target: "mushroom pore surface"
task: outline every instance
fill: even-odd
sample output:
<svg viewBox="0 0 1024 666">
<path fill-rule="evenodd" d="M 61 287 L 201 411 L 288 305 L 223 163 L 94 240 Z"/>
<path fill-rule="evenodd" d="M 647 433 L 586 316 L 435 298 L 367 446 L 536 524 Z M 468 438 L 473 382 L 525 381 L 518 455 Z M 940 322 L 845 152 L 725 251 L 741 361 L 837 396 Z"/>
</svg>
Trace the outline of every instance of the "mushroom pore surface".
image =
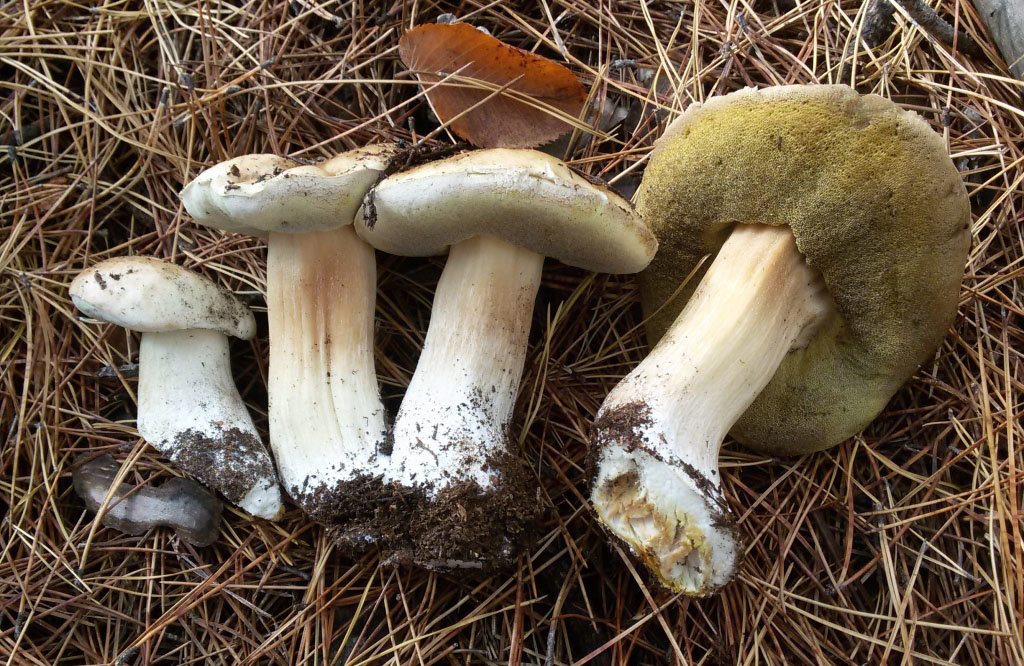
<svg viewBox="0 0 1024 666">
<path fill-rule="evenodd" d="M 699 273 L 678 297 L 657 313 L 705 254 L 715 255 L 735 223 L 789 225 L 809 266 L 820 273 L 836 308 L 805 347 L 787 355 L 766 387 L 730 431 L 735 438 L 751 448 L 779 454 L 797 454 L 827 448 L 858 432 L 881 410 L 892 395 L 940 343 L 952 321 L 969 243 L 970 210 L 965 188 L 943 142 L 921 117 L 875 95 L 862 96 L 845 86 L 788 86 L 759 90 L 748 89 L 692 106 L 668 128 L 655 150 L 638 193 L 638 210 L 658 237 L 661 249 L 642 278 L 645 308 L 651 316 L 648 332 L 655 342 L 677 316 L 701 277 Z"/>
</svg>

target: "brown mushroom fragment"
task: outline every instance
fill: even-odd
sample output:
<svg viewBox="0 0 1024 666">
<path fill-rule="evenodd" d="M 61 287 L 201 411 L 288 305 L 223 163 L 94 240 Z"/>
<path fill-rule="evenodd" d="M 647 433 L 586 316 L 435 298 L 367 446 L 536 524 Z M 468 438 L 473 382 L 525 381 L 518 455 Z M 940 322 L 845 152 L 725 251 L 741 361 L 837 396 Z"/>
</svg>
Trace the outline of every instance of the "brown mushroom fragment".
<svg viewBox="0 0 1024 666">
<path fill-rule="evenodd" d="M 395 556 L 435 569 L 492 568 L 511 563 L 525 539 L 537 508 L 535 490 L 521 470 L 508 431 L 524 365 L 533 308 L 545 255 L 588 270 L 616 273 L 637 272 L 648 264 L 657 244 L 629 203 L 605 187 L 589 182 L 555 158 L 533 150 L 492 149 L 472 151 L 424 164 L 384 178 L 367 196 L 355 228 L 360 237 L 384 252 L 408 256 L 449 255 L 436 291 L 424 347 L 392 429 L 393 449 L 387 480 L 421 498 L 419 513 L 413 518 L 410 550 Z"/>
<path fill-rule="evenodd" d="M 529 148 L 550 141 L 571 130 L 573 126 L 564 119 L 578 117 L 587 99 L 587 91 L 569 69 L 547 58 L 505 43 L 469 24 L 456 22 L 448 24 L 430 24 L 417 26 L 404 34 L 399 42 L 398 52 L 402 61 L 418 78 L 432 107 L 440 120 L 458 136 L 481 148 Z M 549 106 L 563 113 L 563 117 L 554 114 Z"/>
<path fill-rule="evenodd" d="M 659 236 L 662 249 L 642 278 L 649 334 L 657 344 L 648 357 L 611 392 L 597 415 L 592 499 L 599 518 L 612 534 L 626 542 L 667 587 L 691 594 L 708 594 L 734 577 L 742 548 L 721 488 L 717 457 L 726 434 L 757 450 L 784 455 L 802 454 L 836 445 L 869 424 L 893 394 L 934 351 L 952 323 L 968 247 L 970 211 L 964 186 L 942 139 L 920 117 L 874 95 L 861 96 L 846 86 L 788 86 L 744 91 L 692 105 L 657 142 L 638 194 L 638 210 Z M 679 300 L 665 304 L 705 254 L 714 258 Z"/>
<path fill-rule="evenodd" d="M 140 487 L 127 483 L 119 484 L 114 491 L 110 491 L 120 466 L 111 455 L 105 454 L 91 460 L 84 456 L 79 457 L 73 476 L 74 490 L 90 511 L 98 513 L 103 511 L 99 521 L 104 525 L 132 535 L 140 535 L 156 527 L 164 526 L 173 528 L 180 538 L 195 546 L 208 546 L 218 539 L 222 504 L 217 498 L 195 481 L 183 478 L 171 478 L 160 487 L 144 486 Z M 111 499 L 105 504 L 108 493 Z"/>
</svg>

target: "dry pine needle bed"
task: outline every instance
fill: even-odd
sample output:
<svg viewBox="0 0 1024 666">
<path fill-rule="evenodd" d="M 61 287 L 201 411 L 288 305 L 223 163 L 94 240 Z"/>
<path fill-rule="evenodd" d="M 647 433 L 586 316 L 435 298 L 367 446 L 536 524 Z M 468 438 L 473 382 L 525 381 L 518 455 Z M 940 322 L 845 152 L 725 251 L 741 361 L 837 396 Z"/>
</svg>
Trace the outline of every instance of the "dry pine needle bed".
<svg viewBox="0 0 1024 666">
<path fill-rule="evenodd" d="M 29 0 L 0 4 L 0 428 L 0 658 L 11 664 L 1024 664 L 1024 543 L 1022 539 L 1024 318 L 1024 115 L 1021 91 L 969 0 L 941 0 L 932 8 L 959 32 L 919 20 L 922 3 L 901 2 L 889 19 L 867 12 L 870 3 L 773 0 L 669 3 L 562 1 L 491 3 L 271 1 L 198 3 Z M 604 134 L 576 134 L 566 146 L 573 165 L 631 195 L 663 125 L 692 102 L 755 85 L 842 82 L 886 97 L 922 115 L 944 138 L 972 198 L 972 245 L 955 324 L 939 350 L 862 434 L 832 450 L 795 459 L 767 459 L 730 444 L 723 452 L 724 486 L 748 548 L 738 578 L 714 598 L 692 599 L 666 593 L 601 533 L 586 503 L 586 450 L 595 412 L 606 394 L 647 352 L 635 279 L 595 275 L 546 262 L 513 429 L 541 487 L 542 532 L 533 550 L 505 575 L 464 580 L 381 566 L 375 555 L 346 560 L 294 504 L 281 522 L 256 521 L 226 506 L 221 538 L 208 548 L 192 547 L 163 527 L 135 537 L 98 525 L 71 487 L 75 456 L 106 453 L 132 465 L 128 483 L 162 483 L 181 473 L 135 433 L 138 334 L 79 321 L 67 288 L 81 268 L 116 255 L 152 255 L 194 269 L 239 294 L 256 312 L 258 334 L 252 342 L 231 341 L 233 369 L 241 394 L 266 436 L 266 242 L 198 227 L 184 212 L 176 192 L 201 169 L 233 156 L 262 151 L 312 160 L 385 139 L 450 144 L 398 56 L 398 38 L 409 28 L 450 12 L 511 44 L 565 63 L 587 88 L 590 108 L 606 110 Z M 379 256 L 375 356 L 385 404 L 393 415 L 415 366 L 442 261 Z"/>
</svg>

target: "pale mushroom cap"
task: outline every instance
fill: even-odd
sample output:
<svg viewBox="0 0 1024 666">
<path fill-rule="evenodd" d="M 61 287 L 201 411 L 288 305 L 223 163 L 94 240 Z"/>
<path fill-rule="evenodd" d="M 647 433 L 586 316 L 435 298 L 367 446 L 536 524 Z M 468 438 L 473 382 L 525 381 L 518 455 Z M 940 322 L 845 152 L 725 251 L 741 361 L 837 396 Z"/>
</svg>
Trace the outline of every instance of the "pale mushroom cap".
<svg viewBox="0 0 1024 666">
<path fill-rule="evenodd" d="M 629 203 L 607 187 L 590 182 L 557 159 L 535 150 L 490 149 L 471 151 L 429 163 L 386 177 L 371 190 L 355 220 L 356 231 L 364 240 L 382 251 L 403 256 L 430 256 L 444 253 L 450 245 L 477 235 L 494 236 L 544 256 L 553 257 L 569 265 L 606 273 L 631 273 L 644 269 L 657 250 L 657 241 Z"/>
<path fill-rule="evenodd" d="M 688 291 L 655 315 L 705 253 L 715 255 L 734 223 L 788 225 L 810 267 L 820 272 L 836 308 L 805 347 L 787 354 L 769 384 L 730 431 L 734 438 L 753 448 L 788 455 L 828 448 L 858 432 L 880 412 L 893 394 L 941 342 L 953 320 L 970 240 L 970 210 L 966 190 L 942 140 L 921 117 L 875 95 L 860 95 L 846 86 L 807 85 L 745 90 L 692 106 L 670 126 L 655 148 L 638 195 L 638 209 L 660 239 L 662 249 L 642 278 L 651 338 L 657 340 L 680 311 L 701 276 L 695 276 Z"/>
<path fill-rule="evenodd" d="M 70 294 L 76 307 L 88 316 L 142 332 L 162 332 L 190 329 L 212 330 L 243 339 L 251 339 L 256 333 L 255 319 L 250 309 L 227 290 L 201 275 L 179 266 L 150 257 L 117 257 L 99 263 L 81 272 L 71 283 Z"/>
<path fill-rule="evenodd" d="M 350 225 L 363 197 L 398 150 L 394 144 L 380 144 L 346 152 L 320 164 L 304 165 L 289 158 L 266 154 L 247 155 L 222 162 L 202 172 L 181 191 L 180 197 L 188 213 L 200 224 L 222 230 L 261 236 L 268 232 L 297 233 L 316 230 L 327 230 Z"/>
</svg>

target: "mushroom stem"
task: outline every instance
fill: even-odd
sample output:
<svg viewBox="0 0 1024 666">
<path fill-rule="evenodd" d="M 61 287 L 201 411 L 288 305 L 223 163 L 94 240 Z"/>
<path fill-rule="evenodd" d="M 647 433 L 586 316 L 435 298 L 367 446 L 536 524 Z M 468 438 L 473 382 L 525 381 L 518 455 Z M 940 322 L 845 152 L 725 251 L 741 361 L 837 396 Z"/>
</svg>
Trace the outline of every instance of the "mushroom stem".
<svg viewBox="0 0 1024 666">
<path fill-rule="evenodd" d="M 255 516 L 275 520 L 283 510 L 275 472 L 250 415 L 238 392 L 232 377 L 227 336 L 218 331 L 194 329 L 165 332 L 146 332 L 140 341 L 137 427 L 142 437 L 169 456 L 175 463 L 197 477 L 203 483 L 222 492 L 231 501 Z"/>
<path fill-rule="evenodd" d="M 822 281 L 803 259 L 787 226 L 737 225 L 680 315 L 649 356 L 611 391 L 598 413 L 595 436 L 598 465 L 591 497 L 600 520 L 636 552 L 667 587 L 692 594 L 707 594 L 730 580 L 740 557 L 741 543 L 723 493 L 718 468 L 719 450 L 727 432 L 770 380 L 787 352 L 802 346 L 832 307 Z"/>
<path fill-rule="evenodd" d="M 267 298 L 270 343 L 269 392 L 270 439 L 284 486 L 307 512 L 317 520 L 332 522 L 347 511 L 348 484 L 383 475 L 387 457 L 377 455 L 385 434 L 384 412 L 379 395 L 373 357 L 373 329 L 376 277 L 374 250 L 357 237 L 350 225 L 333 230 L 292 234 L 269 233 L 267 269 Z"/>
<path fill-rule="evenodd" d="M 500 484 L 501 466 L 491 458 L 508 453 L 507 427 L 513 410 L 525 360 L 533 307 L 543 268 L 543 256 L 493 237 L 479 236 L 453 244 L 436 290 L 429 326 L 418 364 L 404 397 L 393 431 L 392 477 L 406 486 L 422 486 L 430 498 L 446 487 L 467 481 L 474 482 L 486 492 Z"/>
</svg>

